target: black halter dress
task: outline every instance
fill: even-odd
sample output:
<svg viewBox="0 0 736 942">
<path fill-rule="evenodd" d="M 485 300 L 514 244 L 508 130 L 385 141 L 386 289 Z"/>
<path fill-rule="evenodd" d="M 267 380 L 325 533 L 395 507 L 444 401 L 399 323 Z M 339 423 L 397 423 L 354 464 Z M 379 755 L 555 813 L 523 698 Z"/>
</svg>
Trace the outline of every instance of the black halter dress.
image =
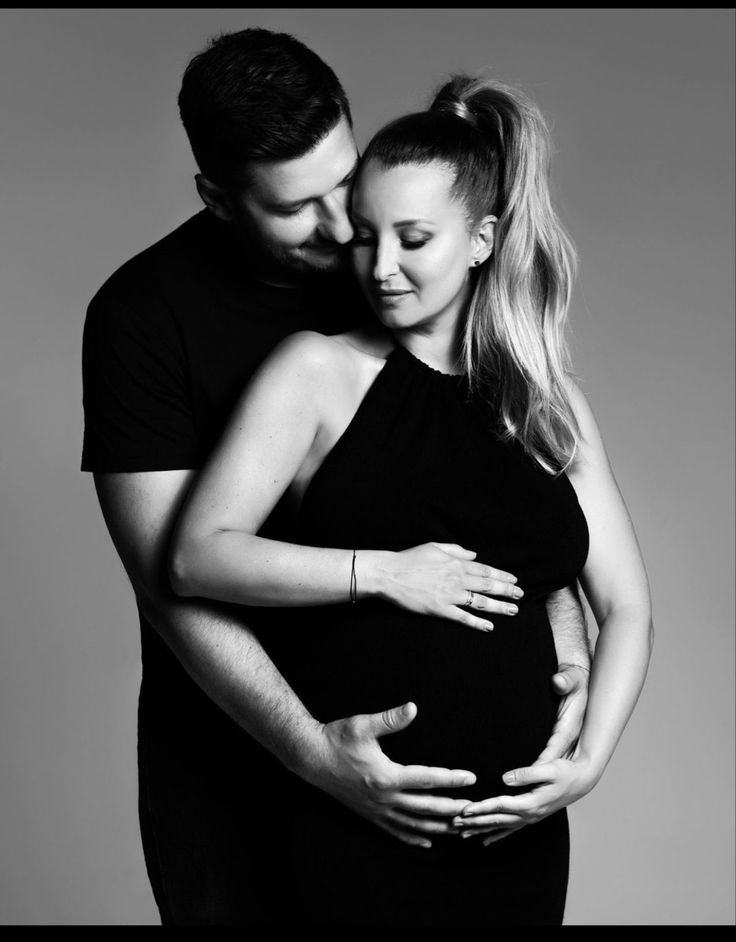
<svg viewBox="0 0 736 942">
<path fill-rule="evenodd" d="M 281 671 L 314 716 L 323 722 L 415 701 L 419 714 L 407 729 L 380 739 L 384 752 L 398 763 L 469 769 L 477 775 L 477 784 L 445 793 L 476 800 L 518 792 L 501 782 L 503 772 L 532 763 L 546 744 L 559 705 L 549 683 L 558 663 L 545 605 L 548 594 L 575 581 L 589 551 L 586 522 L 569 479 L 545 474 L 518 446 L 502 443 L 494 432 L 492 411 L 470 401 L 466 379 L 436 371 L 397 345 L 369 389 L 350 424 L 313 477 L 299 507 L 295 543 L 341 548 L 400 550 L 431 541 L 455 543 L 477 552 L 477 560 L 516 574 L 525 593 L 516 616 L 492 615 L 495 631 L 483 633 L 445 619 L 415 614 L 375 599 L 330 606 L 265 611 L 261 638 Z M 568 876 L 568 828 L 565 810 L 483 848 L 480 838 L 434 835 L 431 850 L 405 845 L 320 792 L 296 780 L 294 794 L 274 814 L 274 840 L 280 842 L 285 913 L 298 924 L 397 925 L 559 924 L 562 920 Z M 286 814 L 289 824 L 282 835 L 276 822 Z"/>
</svg>

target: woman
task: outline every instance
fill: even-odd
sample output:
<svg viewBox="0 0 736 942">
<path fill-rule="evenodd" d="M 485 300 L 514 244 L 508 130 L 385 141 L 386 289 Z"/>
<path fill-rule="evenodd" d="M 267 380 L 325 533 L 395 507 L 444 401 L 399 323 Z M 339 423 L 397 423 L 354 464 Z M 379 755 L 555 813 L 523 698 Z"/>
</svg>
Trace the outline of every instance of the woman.
<svg viewBox="0 0 736 942">
<path fill-rule="evenodd" d="M 415 721 L 385 744 L 394 760 L 472 769 L 478 776 L 462 815 L 437 821 L 420 847 L 400 843 L 319 792 L 303 789 L 288 809 L 273 809 L 275 839 L 282 842 L 288 900 L 296 923 L 379 924 L 556 924 L 562 921 L 568 873 L 567 805 L 589 792 L 603 773 L 643 686 L 651 645 L 650 605 L 643 562 L 590 409 L 566 374 L 562 331 L 571 288 L 572 251 L 548 202 L 546 127 L 536 107 L 518 92 L 496 83 L 459 76 L 443 86 L 428 112 L 398 119 L 376 135 L 366 150 L 353 193 L 354 269 L 379 321 L 374 328 L 330 338 L 303 332 L 282 343 L 254 378 L 182 515 L 172 558 L 172 581 L 177 592 L 258 606 L 260 638 L 307 707 L 322 722 L 411 700 L 419 707 Z M 584 726 L 573 756 L 534 765 L 554 722 L 556 705 L 548 681 L 557 665 L 545 600 L 579 576 L 600 628 Z M 412 583 L 416 557 L 449 552 L 457 557 L 458 579 L 434 586 L 425 566 Z M 295 524 L 288 542 L 256 534 L 281 496 L 291 502 Z M 511 603 L 484 567 L 492 559 L 517 576 L 525 594 Z M 412 814 L 395 811 L 392 822 L 405 833 L 413 827 Z"/>
</svg>

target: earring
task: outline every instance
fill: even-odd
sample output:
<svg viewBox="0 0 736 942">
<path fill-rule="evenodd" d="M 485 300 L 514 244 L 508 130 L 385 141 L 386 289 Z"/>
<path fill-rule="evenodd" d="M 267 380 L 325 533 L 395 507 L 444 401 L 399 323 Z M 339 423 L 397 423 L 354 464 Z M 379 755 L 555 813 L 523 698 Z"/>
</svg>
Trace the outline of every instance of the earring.
<svg viewBox="0 0 736 942">
<path fill-rule="evenodd" d="M 473 265 L 477 267 L 480 263 L 479 259 L 474 259 L 473 261 Z"/>
</svg>

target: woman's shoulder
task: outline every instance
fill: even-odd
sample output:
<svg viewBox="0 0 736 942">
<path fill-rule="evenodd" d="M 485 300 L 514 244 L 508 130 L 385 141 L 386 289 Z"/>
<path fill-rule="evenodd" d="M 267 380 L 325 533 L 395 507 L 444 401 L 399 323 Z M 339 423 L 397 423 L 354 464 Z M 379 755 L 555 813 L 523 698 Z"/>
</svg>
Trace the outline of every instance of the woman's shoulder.
<svg viewBox="0 0 736 942">
<path fill-rule="evenodd" d="M 364 329 L 359 329 L 340 334 L 326 335 L 310 330 L 304 330 L 293 333 L 279 343 L 269 358 L 273 365 L 297 369 L 300 374 L 326 371 L 331 374 L 340 373 L 351 374 L 355 369 L 370 368 L 372 361 L 384 362 L 394 345 L 387 337 Z"/>
<path fill-rule="evenodd" d="M 577 449 L 568 474 L 573 475 L 592 464 L 607 464 L 607 459 L 604 442 L 593 410 L 586 395 L 578 384 L 572 377 L 568 376 L 565 382 L 565 387 L 570 407 L 577 423 L 579 435 Z"/>
</svg>

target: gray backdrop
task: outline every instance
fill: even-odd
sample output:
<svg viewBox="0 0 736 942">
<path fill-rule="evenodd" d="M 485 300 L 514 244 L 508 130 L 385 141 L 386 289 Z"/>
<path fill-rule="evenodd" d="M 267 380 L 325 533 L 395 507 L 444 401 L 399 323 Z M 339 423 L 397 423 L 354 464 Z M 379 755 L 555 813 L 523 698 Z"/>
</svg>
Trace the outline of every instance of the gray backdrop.
<svg viewBox="0 0 736 942">
<path fill-rule="evenodd" d="M 580 250 L 582 275 L 571 315 L 577 372 L 595 410 L 640 538 L 653 589 L 657 640 L 648 682 L 625 736 L 598 788 L 572 809 L 573 847 L 567 924 L 724 924 L 733 923 L 733 10 L 187 10 L 0 11 L 0 144 L 2 333 L 0 371 L 2 422 L 0 533 L 3 633 L 0 661 L 2 800 L 0 836 L 0 918 L 4 924 L 121 924 L 158 922 L 137 831 L 134 748 L 140 646 L 133 597 L 96 505 L 91 478 L 78 472 L 82 431 L 80 344 L 86 303 L 114 268 L 198 210 L 193 160 L 174 105 L 182 70 L 190 57 L 217 31 L 262 25 L 293 32 L 335 67 L 354 105 L 359 143 L 394 115 L 421 107 L 445 73 L 491 66 L 495 77 L 527 89 L 550 119 L 557 150 L 554 171 L 560 211 Z"/>
</svg>

